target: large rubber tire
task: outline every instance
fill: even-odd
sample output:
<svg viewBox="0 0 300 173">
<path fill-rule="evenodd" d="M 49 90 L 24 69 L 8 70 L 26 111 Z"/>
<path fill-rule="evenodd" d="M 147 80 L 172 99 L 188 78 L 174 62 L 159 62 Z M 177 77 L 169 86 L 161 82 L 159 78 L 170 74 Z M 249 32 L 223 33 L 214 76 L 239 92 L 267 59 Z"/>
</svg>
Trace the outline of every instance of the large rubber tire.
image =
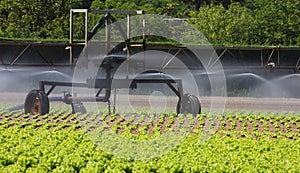
<svg viewBox="0 0 300 173">
<path fill-rule="evenodd" d="M 177 106 L 177 113 L 186 114 L 192 114 L 196 116 L 197 114 L 201 114 L 201 105 L 199 100 L 196 96 L 186 93 L 188 94 L 184 94 L 181 99 L 181 103 L 180 101 L 178 101 Z"/>
<path fill-rule="evenodd" d="M 86 109 L 82 103 L 73 103 L 72 110 L 73 115 L 75 113 L 82 113 L 83 114 L 87 112 Z"/>
<path fill-rule="evenodd" d="M 39 90 L 33 90 L 29 92 L 25 100 L 25 105 L 24 107 L 26 115 L 27 113 L 34 114 L 38 114 L 43 115 L 49 113 L 49 100 L 46 94 L 43 92 Z"/>
</svg>

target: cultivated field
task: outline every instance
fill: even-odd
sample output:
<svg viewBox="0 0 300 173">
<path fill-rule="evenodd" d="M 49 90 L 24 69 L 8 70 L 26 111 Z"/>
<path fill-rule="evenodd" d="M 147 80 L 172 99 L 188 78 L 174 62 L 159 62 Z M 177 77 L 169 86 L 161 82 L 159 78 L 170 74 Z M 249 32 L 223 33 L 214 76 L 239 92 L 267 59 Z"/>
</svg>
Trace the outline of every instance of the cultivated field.
<svg viewBox="0 0 300 173">
<path fill-rule="evenodd" d="M 300 143 L 300 111 L 276 110 L 276 106 L 271 112 L 268 105 L 265 110 L 249 110 L 250 104 L 247 110 L 235 110 L 238 105 L 236 101 L 234 109 L 227 109 L 223 114 L 211 113 L 205 107 L 201 115 L 196 116 L 171 113 L 153 114 L 145 113 L 141 106 L 137 112 L 110 115 L 105 112 L 78 114 L 71 114 L 70 108 L 58 103 L 51 104 L 51 113 L 42 116 L 25 114 L 21 111 L 8 112 L 3 109 L 12 104 L 2 104 L 2 110 L 0 116 L 0 168 L 1 172 L 140 172 L 289 172 L 296 172 L 300 169 L 299 165 Z M 165 148 L 168 150 L 156 150 L 162 152 L 155 156 L 151 149 L 142 147 L 132 148 L 126 141 L 133 141 L 142 143 L 146 141 L 154 141 L 161 138 L 164 143 L 156 142 L 158 146 L 153 148 Z M 239 103 L 251 101 L 253 99 L 245 99 Z M 92 138 L 94 134 L 98 135 L 99 139 Z M 123 151 L 115 151 L 121 147 Z M 114 135 L 114 139 L 109 138 Z M 158 145 L 163 143 L 163 147 Z M 175 138 L 179 136 L 184 138 Z M 231 98 L 232 101 L 237 99 Z"/>
</svg>

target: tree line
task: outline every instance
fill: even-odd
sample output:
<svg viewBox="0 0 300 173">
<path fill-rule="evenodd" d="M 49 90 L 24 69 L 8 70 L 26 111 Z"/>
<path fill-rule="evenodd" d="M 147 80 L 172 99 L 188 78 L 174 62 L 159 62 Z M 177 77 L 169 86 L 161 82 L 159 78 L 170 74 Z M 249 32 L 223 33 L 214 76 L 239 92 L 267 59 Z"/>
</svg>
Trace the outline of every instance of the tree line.
<svg viewBox="0 0 300 173">
<path fill-rule="evenodd" d="M 38 40 L 43 39 L 67 39 L 69 34 L 69 9 L 74 8 L 111 9 L 129 10 L 133 9 L 144 10 L 149 14 L 158 14 L 181 18 L 189 18 L 194 27 L 204 34 L 210 42 L 216 45 L 267 45 L 300 46 L 300 1 L 298 0 L 232 0 L 46 0 L 0 0 L 0 38 L 29 38 Z M 80 29 L 75 32 L 75 36 L 79 38 L 84 34 L 80 31 L 83 27 L 82 16 L 77 16 L 78 20 L 75 20 L 75 25 Z M 90 23 L 94 24 L 99 20 L 91 15 Z"/>
</svg>

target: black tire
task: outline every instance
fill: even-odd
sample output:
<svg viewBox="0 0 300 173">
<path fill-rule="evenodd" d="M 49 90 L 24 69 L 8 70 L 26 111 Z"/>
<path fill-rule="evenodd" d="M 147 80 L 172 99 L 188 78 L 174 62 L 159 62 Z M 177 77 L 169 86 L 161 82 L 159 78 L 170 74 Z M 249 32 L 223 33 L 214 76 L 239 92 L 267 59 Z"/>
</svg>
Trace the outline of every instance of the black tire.
<svg viewBox="0 0 300 173">
<path fill-rule="evenodd" d="M 86 109 L 82 103 L 73 103 L 72 108 L 72 110 L 73 108 L 72 113 L 82 113 L 83 114 L 87 112 Z"/>
<path fill-rule="evenodd" d="M 25 104 L 24 108 L 26 115 L 27 113 L 34 114 L 38 114 L 43 115 L 49 113 L 49 100 L 47 95 L 43 92 L 39 90 L 33 90 L 29 92 L 25 100 Z"/>
<path fill-rule="evenodd" d="M 194 95 L 190 95 L 191 99 L 192 98 L 194 105 L 194 107 L 193 107 L 195 111 L 196 112 L 198 112 L 195 114 L 201 114 L 201 105 L 199 99 Z"/>
<path fill-rule="evenodd" d="M 181 101 L 182 102 L 178 101 L 177 106 L 177 113 L 188 114 L 193 114 L 195 117 L 197 114 L 201 114 L 201 105 L 199 100 L 196 96 L 189 94 L 184 94 L 181 99 Z"/>
</svg>

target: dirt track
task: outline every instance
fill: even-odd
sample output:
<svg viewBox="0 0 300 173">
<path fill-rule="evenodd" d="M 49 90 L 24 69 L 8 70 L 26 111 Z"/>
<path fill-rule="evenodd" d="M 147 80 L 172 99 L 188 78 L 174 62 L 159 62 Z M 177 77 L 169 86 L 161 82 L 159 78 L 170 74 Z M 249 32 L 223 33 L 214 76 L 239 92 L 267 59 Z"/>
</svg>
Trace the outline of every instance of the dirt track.
<svg viewBox="0 0 300 173">
<path fill-rule="evenodd" d="M 271 110 L 278 111 L 300 111 L 300 99 L 296 99 L 288 98 L 290 99 L 282 98 L 256 98 L 236 97 L 227 97 L 225 103 L 225 109 L 229 109 L 248 110 L 268 110 L 273 111 Z M 211 99 L 209 98 L 203 98 L 201 99 L 203 107 L 209 107 L 209 104 Z"/>
<path fill-rule="evenodd" d="M 288 98 L 261 98 L 239 97 L 229 97 L 225 98 L 214 97 L 212 100 L 212 97 L 200 97 L 201 107 L 210 109 L 213 99 L 213 104 L 214 108 L 220 108 L 224 107 L 223 101 L 225 101 L 225 109 L 248 110 L 268 110 L 273 111 L 271 110 L 278 111 L 300 111 L 300 99 Z M 144 96 L 130 96 L 129 102 L 127 96 L 119 95 L 121 96 L 117 96 L 117 105 L 123 105 L 130 104 L 133 106 L 160 106 L 165 104 L 169 107 L 173 107 L 176 106 L 178 98 L 174 97 Z M 12 103 L 21 104 L 25 101 L 26 93 L 0 93 L 0 103 Z"/>
</svg>

